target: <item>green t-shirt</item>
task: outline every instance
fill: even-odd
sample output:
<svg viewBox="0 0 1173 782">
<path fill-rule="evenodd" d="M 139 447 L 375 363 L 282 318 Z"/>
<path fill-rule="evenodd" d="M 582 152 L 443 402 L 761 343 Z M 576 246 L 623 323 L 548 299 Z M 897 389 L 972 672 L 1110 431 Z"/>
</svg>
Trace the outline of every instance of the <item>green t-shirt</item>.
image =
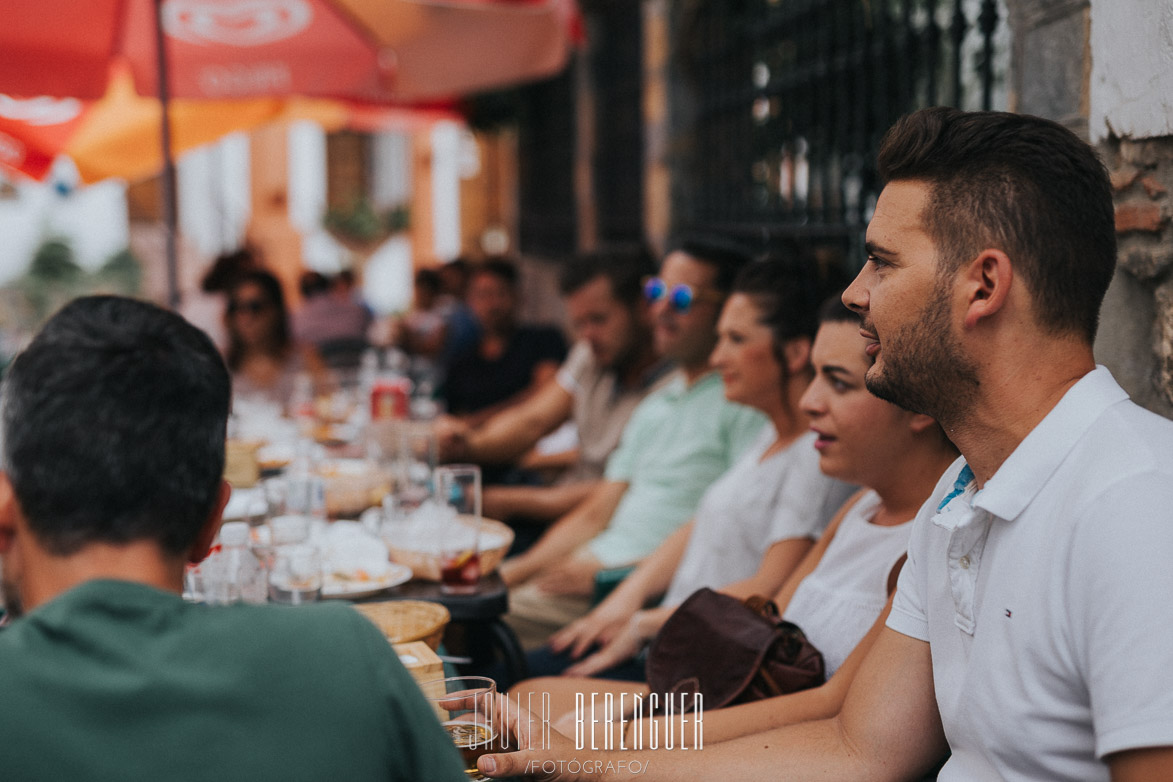
<svg viewBox="0 0 1173 782">
<path fill-rule="evenodd" d="M 133 782 L 192 781 L 387 780 L 457 782 L 465 779 L 460 757 L 386 639 L 358 613 L 343 605 L 214 607 L 187 604 L 177 595 L 131 582 L 91 580 L 41 606 L 0 633 L 0 779 L 26 782 L 71 780 Z"/>
<path fill-rule="evenodd" d="M 633 563 L 648 555 L 672 532 L 691 519 L 705 490 L 736 461 L 769 420 L 755 409 L 726 401 L 720 376 L 710 372 L 688 386 L 682 373 L 640 403 L 625 427 L 619 447 L 609 456 L 605 479 L 629 484 L 606 529 L 588 544 L 590 552 L 607 568 Z"/>
</svg>

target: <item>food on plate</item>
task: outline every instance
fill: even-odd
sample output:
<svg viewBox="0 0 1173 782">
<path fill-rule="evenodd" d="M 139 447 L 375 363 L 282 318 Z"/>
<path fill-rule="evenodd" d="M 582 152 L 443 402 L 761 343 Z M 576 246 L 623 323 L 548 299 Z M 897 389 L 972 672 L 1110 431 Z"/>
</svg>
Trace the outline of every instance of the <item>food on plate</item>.
<svg viewBox="0 0 1173 782">
<path fill-rule="evenodd" d="M 389 478 L 372 462 L 359 459 L 337 459 L 323 462 L 316 471 L 325 481 L 325 500 L 327 515 L 332 518 L 358 516 L 366 509 L 380 504 L 391 487 Z"/>
</svg>

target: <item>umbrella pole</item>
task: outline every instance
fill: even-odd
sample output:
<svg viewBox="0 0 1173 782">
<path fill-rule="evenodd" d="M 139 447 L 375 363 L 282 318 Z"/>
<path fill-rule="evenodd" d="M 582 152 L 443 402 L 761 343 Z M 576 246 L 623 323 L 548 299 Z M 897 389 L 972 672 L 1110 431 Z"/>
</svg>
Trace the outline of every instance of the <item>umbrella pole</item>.
<svg viewBox="0 0 1173 782">
<path fill-rule="evenodd" d="M 182 303 L 178 279 L 178 248 L 177 179 L 172 147 L 169 111 L 170 104 L 169 73 L 165 45 L 161 7 L 164 0 L 155 0 L 153 4 L 157 62 L 158 94 L 161 110 L 161 145 L 164 164 L 162 175 L 162 194 L 165 229 L 165 238 L 168 304 L 174 310 Z"/>
</svg>

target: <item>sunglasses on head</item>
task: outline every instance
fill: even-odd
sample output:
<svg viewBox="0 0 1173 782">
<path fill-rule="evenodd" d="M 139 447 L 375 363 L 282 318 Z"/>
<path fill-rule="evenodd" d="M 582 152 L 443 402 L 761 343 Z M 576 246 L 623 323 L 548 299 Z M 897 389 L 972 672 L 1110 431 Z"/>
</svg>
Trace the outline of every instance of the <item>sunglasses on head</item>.
<svg viewBox="0 0 1173 782">
<path fill-rule="evenodd" d="M 253 315 L 261 314 L 269 308 L 268 302 L 257 299 L 250 300 L 230 301 L 227 308 L 228 314 L 232 315 L 242 312 L 246 312 Z"/>
<path fill-rule="evenodd" d="M 687 312 L 695 302 L 710 298 L 716 298 L 717 294 L 710 292 L 706 293 L 696 291 L 689 285 L 683 283 L 669 286 L 660 277 L 649 277 L 644 280 L 643 291 L 646 300 L 653 303 L 667 298 L 669 305 L 676 311 L 680 313 Z"/>
</svg>

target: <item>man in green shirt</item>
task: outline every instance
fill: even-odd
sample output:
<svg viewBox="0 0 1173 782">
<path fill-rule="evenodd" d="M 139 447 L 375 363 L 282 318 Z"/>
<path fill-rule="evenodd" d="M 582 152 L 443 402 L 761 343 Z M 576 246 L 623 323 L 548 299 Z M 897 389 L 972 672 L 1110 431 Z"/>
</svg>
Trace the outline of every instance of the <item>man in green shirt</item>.
<svg viewBox="0 0 1173 782">
<path fill-rule="evenodd" d="M 16 780 L 322 780 L 463 780 L 463 764 L 418 689 L 378 630 L 346 606 L 197 606 L 180 599 L 185 562 L 202 559 L 215 535 L 230 489 L 221 479 L 230 379 L 209 339 L 178 316 L 148 304 L 114 297 L 90 297 L 65 306 L 11 365 L 0 400 L 0 547 L 5 605 L 17 618 L 0 636 L 0 778 Z"/>
<path fill-rule="evenodd" d="M 739 249 L 717 240 L 687 240 L 665 257 L 658 277 L 648 279 L 644 292 L 650 304 L 656 352 L 678 364 L 677 375 L 639 404 L 625 428 L 619 446 L 609 458 L 604 479 L 576 508 L 556 522 L 530 550 L 502 564 L 501 575 L 511 587 L 509 621 L 527 647 L 538 646 L 551 633 L 588 611 L 595 577 L 600 570 L 638 563 L 692 516 L 705 489 L 730 466 L 767 423 L 758 411 L 725 400 L 720 378 L 709 367 L 709 356 L 716 343 L 716 324 L 736 273 L 749 258 Z"/>
</svg>

